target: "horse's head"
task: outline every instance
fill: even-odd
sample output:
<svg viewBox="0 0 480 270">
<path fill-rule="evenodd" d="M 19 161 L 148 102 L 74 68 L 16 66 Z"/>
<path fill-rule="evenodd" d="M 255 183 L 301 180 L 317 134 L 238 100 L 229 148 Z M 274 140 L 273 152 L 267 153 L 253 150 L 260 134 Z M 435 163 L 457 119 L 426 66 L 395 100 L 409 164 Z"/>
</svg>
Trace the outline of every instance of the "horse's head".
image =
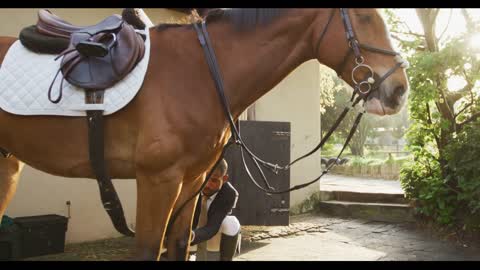
<svg viewBox="0 0 480 270">
<path fill-rule="evenodd" d="M 367 101 L 365 105 L 367 112 L 379 115 L 394 114 L 398 112 L 405 103 L 409 87 L 405 69 L 409 65 L 393 49 L 385 23 L 376 9 L 339 9 L 321 13 L 315 24 L 315 52 L 319 61 L 328 65 L 336 71 L 339 76 L 351 86 L 359 89 L 361 93 L 367 96 Z"/>
</svg>

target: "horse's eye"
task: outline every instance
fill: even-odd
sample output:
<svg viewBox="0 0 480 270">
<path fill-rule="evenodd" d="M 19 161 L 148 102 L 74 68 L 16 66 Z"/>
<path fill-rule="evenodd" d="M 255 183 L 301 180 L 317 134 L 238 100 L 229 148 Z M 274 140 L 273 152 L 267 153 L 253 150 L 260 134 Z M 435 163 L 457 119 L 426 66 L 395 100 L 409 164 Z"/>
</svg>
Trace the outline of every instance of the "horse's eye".
<svg viewBox="0 0 480 270">
<path fill-rule="evenodd" d="M 358 15 L 359 19 L 362 24 L 366 24 L 371 22 L 372 16 L 370 15 Z"/>
</svg>

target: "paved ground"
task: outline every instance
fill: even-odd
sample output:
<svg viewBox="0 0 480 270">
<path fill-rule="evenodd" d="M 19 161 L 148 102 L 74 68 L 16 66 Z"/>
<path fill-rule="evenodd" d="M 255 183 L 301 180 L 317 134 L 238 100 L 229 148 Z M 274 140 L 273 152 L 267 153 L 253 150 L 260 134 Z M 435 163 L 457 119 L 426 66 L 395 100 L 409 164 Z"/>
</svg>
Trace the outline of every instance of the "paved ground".
<svg viewBox="0 0 480 270">
<path fill-rule="evenodd" d="M 415 260 L 480 260 L 480 245 L 476 247 L 465 246 L 442 240 L 437 237 L 429 235 L 425 230 L 417 229 L 415 223 L 396 223 L 396 224 L 335 217 L 318 214 L 292 217 L 288 227 L 246 227 L 245 240 L 244 251 L 235 259 L 241 261 L 262 260 L 327 260 L 340 261 L 365 260 L 369 261 L 384 260 L 400 260 L 404 261 Z M 320 189 L 326 191 L 343 191 L 373 193 L 404 194 L 399 181 L 375 179 L 367 179 L 337 175 L 325 175 L 321 182 Z"/>
<path fill-rule="evenodd" d="M 354 219 L 334 217 L 318 214 L 310 214 L 291 217 L 290 226 L 276 226 L 272 227 L 254 226 L 242 226 L 242 253 L 233 260 L 238 261 L 323 261 L 327 260 L 336 261 L 385 261 L 398 260 L 402 261 L 473 260 L 480 260 L 480 246 L 466 246 L 442 240 L 437 237 L 429 235 L 426 231 L 416 228 L 414 223 L 401 223 L 395 224 Z M 64 253 L 32 258 L 26 260 L 60 261 L 73 260 L 77 261 L 92 260 L 128 260 L 132 253 L 134 245 L 133 239 L 124 237 L 81 244 L 67 245 Z M 321 181 L 321 190 L 339 190 L 377 193 L 403 193 L 398 181 L 363 179 L 344 176 L 327 175 Z"/>
<path fill-rule="evenodd" d="M 424 231 L 415 228 L 413 224 L 391 224 L 379 222 L 370 222 L 363 220 L 347 219 L 321 215 L 313 215 L 292 216 L 290 226 L 261 227 L 247 226 L 242 227 L 243 234 L 242 253 L 234 258 L 234 261 L 378 261 L 437 261 L 450 260 L 454 261 L 471 260 L 480 260 L 480 247 L 462 246 L 430 236 Z M 129 260 L 133 250 L 134 243 L 132 238 L 119 238 L 80 244 L 67 245 L 64 253 L 25 259 L 31 261 L 98 261 Z"/>
<path fill-rule="evenodd" d="M 403 194 L 404 192 L 402 189 L 399 181 L 390 180 L 374 179 L 369 179 L 361 178 L 339 175 L 332 175 L 328 174 L 321 178 L 320 190 L 329 191 L 335 190 L 336 191 L 347 191 L 369 193 L 384 193 Z"/>
<path fill-rule="evenodd" d="M 480 247 L 459 246 L 451 242 L 444 241 L 428 235 L 423 231 L 416 229 L 414 224 L 390 224 L 379 222 L 369 222 L 364 220 L 346 219 L 321 215 L 305 215 L 292 218 L 290 227 L 266 227 L 247 236 L 252 239 L 251 244 L 245 245 L 242 253 L 234 259 L 240 261 L 278 261 L 287 260 L 302 261 L 306 260 L 313 261 L 374 261 L 378 260 L 385 261 L 404 261 L 471 260 L 480 260 Z"/>
</svg>

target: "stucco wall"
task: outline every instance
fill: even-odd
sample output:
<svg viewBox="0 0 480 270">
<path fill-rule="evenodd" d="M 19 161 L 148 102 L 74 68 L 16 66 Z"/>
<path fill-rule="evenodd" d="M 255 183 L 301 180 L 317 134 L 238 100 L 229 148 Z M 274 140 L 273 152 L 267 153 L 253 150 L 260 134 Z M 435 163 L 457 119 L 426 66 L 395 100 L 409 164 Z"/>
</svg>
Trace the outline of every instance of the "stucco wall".
<svg viewBox="0 0 480 270">
<path fill-rule="evenodd" d="M 319 103 L 320 99 L 319 80 L 319 65 L 316 60 L 307 62 L 302 65 L 295 70 L 272 90 L 255 103 L 255 114 L 256 120 L 265 121 L 282 121 L 291 122 L 291 161 L 309 151 L 317 145 L 320 139 L 320 108 Z M 316 154 L 296 164 L 291 168 L 290 175 L 290 186 L 300 185 L 315 178 L 321 173 L 320 166 L 320 155 Z M 319 189 L 319 184 L 316 183 L 306 188 L 294 191 L 290 193 L 290 206 L 293 207 L 301 202 L 311 194 Z"/>
</svg>

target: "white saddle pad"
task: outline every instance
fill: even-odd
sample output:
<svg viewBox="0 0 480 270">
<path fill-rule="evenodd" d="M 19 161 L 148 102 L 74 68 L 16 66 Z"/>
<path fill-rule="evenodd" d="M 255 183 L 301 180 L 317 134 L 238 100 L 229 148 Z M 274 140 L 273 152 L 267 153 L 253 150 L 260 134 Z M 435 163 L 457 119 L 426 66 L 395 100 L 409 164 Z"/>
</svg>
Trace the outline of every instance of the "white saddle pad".
<svg viewBox="0 0 480 270">
<path fill-rule="evenodd" d="M 127 105 L 135 96 L 141 87 L 147 70 L 150 53 L 150 40 L 148 28 L 146 30 L 147 38 L 145 44 L 145 56 L 127 76 L 111 88 L 106 90 L 104 96 L 104 104 L 85 104 L 85 91 L 72 85 L 65 80 L 63 84 L 63 95 L 61 101 L 55 105 L 48 98 L 48 89 L 54 77 L 60 66 L 61 59 L 54 61 L 56 55 L 38 54 L 30 51 L 22 45 L 18 39 L 9 49 L 0 68 L 0 108 L 12 114 L 25 115 L 48 115 L 71 116 L 86 116 L 86 110 L 96 109 L 104 111 L 104 115 L 115 113 Z M 52 98 L 54 99 L 58 96 L 62 76 L 60 72 L 52 90 Z"/>
</svg>

